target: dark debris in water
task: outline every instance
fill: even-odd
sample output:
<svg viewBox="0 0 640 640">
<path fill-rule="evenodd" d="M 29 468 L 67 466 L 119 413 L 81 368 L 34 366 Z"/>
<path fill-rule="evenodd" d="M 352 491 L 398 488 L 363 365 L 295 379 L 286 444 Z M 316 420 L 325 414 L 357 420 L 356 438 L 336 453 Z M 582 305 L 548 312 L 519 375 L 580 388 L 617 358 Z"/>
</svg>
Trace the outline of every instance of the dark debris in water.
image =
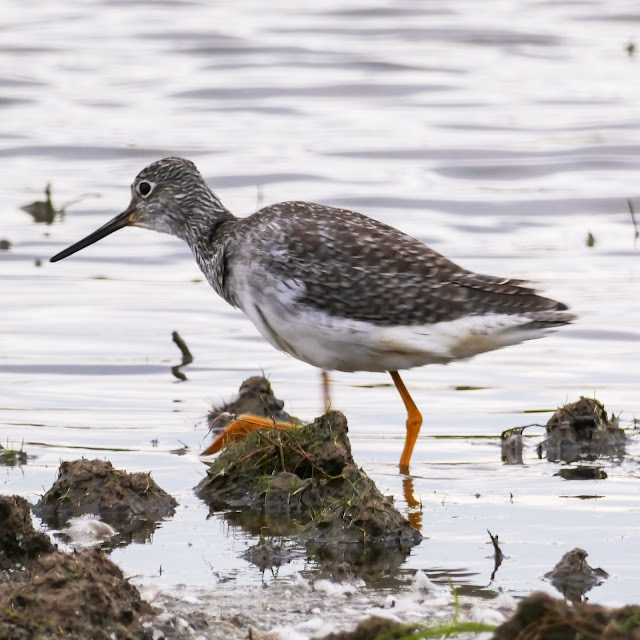
<svg viewBox="0 0 640 640">
<path fill-rule="evenodd" d="M 505 464 L 510 465 L 523 464 L 523 432 L 526 427 L 519 427 L 504 431 L 501 435 L 501 459 Z"/>
<path fill-rule="evenodd" d="M 591 568 L 586 561 L 588 553 L 580 548 L 576 548 L 564 554 L 556 566 L 544 576 L 566 599 L 573 603 L 581 602 L 584 594 L 596 586 L 600 585 L 610 575 L 605 571 L 599 568 Z"/>
<path fill-rule="evenodd" d="M 564 600 L 556 599 L 544 593 L 534 593 L 521 601 L 514 615 L 496 630 L 492 640 L 640 640 L 640 606 L 631 605 L 616 609 L 588 603 L 578 603 L 571 605 Z"/>
<path fill-rule="evenodd" d="M 608 474 L 600 467 L 584 466 L 580 466 L 576 467 L 571 467 L 560 469 L 555 475 L 567 480 L 602 480 L 607 478 Z"/>
<path fill-rule="evenodd" d="M 23 449 L 15 449 L 5 448 L 0 445 L 0 466 L 5 466 L 9 467 L 20 466 L 27 464 L 29 456 Z"/>
<path fill-rule="evenodd" d="M 539 458 L 545 450 L 548 461 L 554 462 L 562 460 L 570 463 L 584 460 L 591 461 L 603 456 L 620 458 L 624 456 L 627 436 L 619 426 L 617 418 L 612 415 L 609 419 L 602 403 L 595 399 L 581 397 L 577 402 L 565 405 L 554 413 L 546 425 L 547 437 L 538 447 Z"/>
<path fill-rule="evenodd" d="M 496 574 L 504 559 L 504 555 L 499 545 L 499 538 L 498 534 L 494 535 L 487 528 L 487 533 L 488 533 L 494 549 L 494 567 L 490 579 L 492 582 L 495 578 Z"/>
<path fill-rule="evenodd" d="M 91 197 L 100 197 L 99 193 L 86 193 L 64 203 L 58 209 L 54 206 L 51 195 L 51 184 L 47 183 L 45 190 L 45 201 L 37 201 L 21 206 L 20 209 L 30 215 L 36 223 L 49 225 L 53 224 L 57 217 L 63 220 L 67 208 L 71 205 Z"/>
<path fill-rule="evenodd" d="M 120 535 L 117 542 L 144 541 L 153 533 L 159 520 L 173 514 L 177 503 L 175 499 L 160 488 L 149 474 L 127 472 L 114 469 L 110 462 L 82 459 L 62 463 L 55 483 L 32 509 L 51 527 L 61 529 L 70 518 L 88 514 L 96 515 L 116 529 Z"/>
<path fill-rule="evenodd" d="M 182 356 L 182 360 L 180 364 L 171 367 L 172 374 L 181 381 L 185 381 L 189 378 L 181 371 L 181 367 L 187 366 L 193 362 L 193 357 L 185 342 L 176 330 L 172 332 L 172 341 L 177 345 L 181 352 Z"/>
<path fill-rule="evenodd" d="M 0 637 L 15 640 L 47 639 L 85 639 L 106 640 L 112 638 L 151 639 L 151 632 L 141 627 L 141 616 L 151 613 L 151 608 L 140 597 L 136 589 L 125 579 L 119 568 L 97 549 L 68 554 L 60 552 L 43 533 L 33 530 L 28 502 L 19 496 L 0 496 L 0 624 Z"/>
<path fill-rule="evenodd" d="M 250 520 L 258 512 L 279 523 L 288 522 L 288 535 L 293 536 L 322 562 L 349 562 L 360 566 L 381 562 L 398 566 L 422 537 L 395 508 L 391 500 L 380 493 L 373 482 L 354 463 L 347 434 L 347 420 L 340 412 L 330 411 L 308 425 L 295 429 L 255 431 L 248 434 L 245 440 L 227 447 L 210 466 L 207 476 L 196 488 L 197 495 L 207 503 L 213 511 L 246 509 Z M 394 551 L 399 557 L 394 560 Z"/>
<path fill-rule="evenodd" d="M 64 215 L 64 209 L 57 210 L 53 204 L 51 196 L 51 185 L 49 182 L 45 188 L 45 201 L 37 201 L 21 206 L 20 209 L 31 215 L 35 222 L 50 225 L 53 223 L 57 215 Z"/>
</svg>

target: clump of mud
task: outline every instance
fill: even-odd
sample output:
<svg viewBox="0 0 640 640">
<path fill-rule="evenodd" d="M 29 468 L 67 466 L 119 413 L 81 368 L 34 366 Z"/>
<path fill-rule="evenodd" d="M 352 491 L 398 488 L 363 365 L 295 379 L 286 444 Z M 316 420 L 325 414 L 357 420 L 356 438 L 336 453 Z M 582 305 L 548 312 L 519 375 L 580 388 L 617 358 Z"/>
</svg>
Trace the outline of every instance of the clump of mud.
<svg viewBox="0 0 640 640">
<path fill-rule="evenodd" d="M 297 424 L 301 424 L 300 421 L 283 410 L 284 402 L 276 397 L 268 380 L 262 376 L 253 376 L 244 381 L 240 387 L 238 395 L 234 400 L 212 409 L 207 416 L 209 427 L 215 433 L 223 430 L 237 416 L 244 414 L 250 414 L 265 418 L 271 418 L 277 421 Z"/>
<path fill-rule="evenodd" d="M 135 587 L 125 580 L 120 570 L 101 551 L 93 549 L 71 554 L 62 553 L 51 543 L 46 535 L 35 531 L 32 526 L 29 505 L 24 499 L 16 496 L 0 496 L 0 613 L 0 637 L 14 640 L 47 639 L 85 639 L 106 640 L 112 638 L 130 638 L 134 640 L 150 638 L 151 631 L 142 630 L 139 617 L 152 611 L 149 605 L 142 601 Z"/>
<path fill-rule="evenodd" d="M 593 568 L 586 563 L 587 552 L 580 548 L 576 548 L 564 554 L 556 566 L 543 576 L 570 602 L 581 602 L 585 594 L 594 587 L 600 585 L 610 575 L 601 568 Z"/>
<path fill-rule="evenodd" d="M 227 447 L 210 466 L 207 476 L 196 488 L 197 495 L 215 511 L 243 507 L 254 516 L 257 511 L 278 521 L 280 526 L 288 520 L 288 535 L 293 535 L 323 562 L 345 561 L 363 565 L 371 562 L 400 563 L 413 546 L 423 538 L 394 507 L 391 499 L 382 495 L 367 475 L 354 464 L 348 439 L 346 418 L 339 412 L 331 411 L 302 428 L 252 431 L 245 440 Z M 400 559 L 393 561 L 394 553 L 400 554 Z"/>
<path fill-rule="evenodd" d="M 551 463 L 560 460 L 571 463 L 577 461 L 594 460 L 601 456 L 610 457 L 623 457 L 627 438 L 623 430 L 619 428 L 618 419 L 612 415 L 609 419 L 602 403 L 594 399 L 581 397 L 577 402 L 565 405 L 556 411 L 546 424 L 547 438 L 538 446 L 538 454 L 540 458 L 545 449 L 547 458 Z"/>
<path fill-rule="evenodd" d="M 386 618 L 376 617 L 371 617 L 361 622 L 353 631 L 345 631 L 330 634 L 321 638 L 315 638 L 311 640 L 374 640 L 379 637 L 384 638 L 384 640 L 392 640 L 405 639 L 413 636 L 420 630 L 420 626 L 413 626 L 405 624 L 401 625 L 394 621 Z"/>
<path fill-rule="evenodd" d="M 42 554 L 51 553 L 56 548 L 45 533 L 34 531 L 31 520 L 30 505 L 25 499 L 19 496 L 0 496 L 0 571 L 5 571 L 18 565 L 24 566 L 32 560 Z"/>
<path fill-rule="evenodd" d="M 526 427 L 518 427 L 503 431 L 500 437 L 501 443 L 501 461 L 508 465 L 523 465 L 523 452 L 524 448 L 523 437 L 523 432 Z"/>
<path fill-rule="evenodd" d="M 514 615 L 496 630 L 492 640 L 640 640 L 640 606 L 630 605 L 616 610 L 597 605 L 584 603 L 570 605 L 564 600 L 555 599 L 544 593 L 534 593 L 520 602 Z"/>
<path fill-rule="evenodd" d="M 110 462 L 82 459 L 62 463 L 55 482 L 34 507 L 33 511 L 50 527 L 60 529 L 72 518 L 87 514 L 95 514 L 119 531 L 119 542 L 144 541 L 153 533 L 159 520 L 173 514 L 177 503 L 175 499 L 160 488 L 148 474 L 127 472 L 114 469 Z"/>
</svg>

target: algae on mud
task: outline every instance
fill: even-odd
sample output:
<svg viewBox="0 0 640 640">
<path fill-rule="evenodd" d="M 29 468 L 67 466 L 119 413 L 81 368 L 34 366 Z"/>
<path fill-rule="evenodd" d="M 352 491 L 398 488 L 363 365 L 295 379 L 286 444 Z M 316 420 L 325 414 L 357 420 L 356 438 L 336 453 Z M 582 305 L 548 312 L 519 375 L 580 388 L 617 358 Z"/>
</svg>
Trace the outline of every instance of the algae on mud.
<svg viewBox="0 0 640 640">
<path fill-rule="evenodd" d="M 281 535 L 283 520 L 289 519 L 286 533 L 302 543 L 323 562 L 348 562 L 361 565 L 383 561 L 398 567 L 414 545 L 421 541 L 422 536 L 394 507 L 391 499 L 382 495 L 365 473 L 354 464 L 347 434 L 347 421 L 343 414 L 331 410 L 311 423 L 299 428 L 282 430 L 278 429 L 255 431 L 248 434 L 245 440 L 226 447 L 210 465 L 207 475 L 196 488 L 197 495 L 207 503 L 213 512 L 242 507 L 254 514 L 258 510 L 270 520 L 277 520 Z M 395 561 L 391 561 L 395 551 L 399 556 Z"/>
<path fill-rule="evenodd" d="M 16 449 L 5 448 L 0 445 L 0 465 L 9 467 L 26 465 L 29 457 L 27 454 L 22 448 Z"/>
</svg>

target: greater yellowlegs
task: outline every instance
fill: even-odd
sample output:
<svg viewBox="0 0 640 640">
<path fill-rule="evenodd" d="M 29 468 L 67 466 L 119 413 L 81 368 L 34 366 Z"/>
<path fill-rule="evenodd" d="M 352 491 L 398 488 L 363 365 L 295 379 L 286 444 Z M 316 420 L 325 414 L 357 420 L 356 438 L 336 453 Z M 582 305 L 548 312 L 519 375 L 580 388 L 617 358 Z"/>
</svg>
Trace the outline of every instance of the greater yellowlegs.
<svg viewBox="0 0 640 640">
<path fill-rule="evenodd" d="M 211 191 L 192 161 L 172 157 L 153 162 L 139 173 L 131 188 L 131 202 L 125 211 L 94 232 L 50 259 L 55 263 L 123 227 L 138 226 L 178 236 L 189 245 L 202 272 L 215 291 L 231 305 L 241 309 L 271 345 L 322 370 L 326 405 L 329 401 L 327 370 L 389 372 L 408 412 L 404 449 L 400 461 L 401 470 L 407 470 L 423 419 L 397 371 L 432 363 L 446 363 L 541 336 L 550 328 L 570 322 L 573 318 L 564 304 L 540 296 L 519 281 L 473 273 L 457 265 L 410 236 L 359 213 L 296 200 L 268 206 L 245 218 L 236 218 Z M 225 441 L 224 437 L 204 452 L 209 453 Z M 258 420 L 237 427 L 261 426 Z"/>
</svg>

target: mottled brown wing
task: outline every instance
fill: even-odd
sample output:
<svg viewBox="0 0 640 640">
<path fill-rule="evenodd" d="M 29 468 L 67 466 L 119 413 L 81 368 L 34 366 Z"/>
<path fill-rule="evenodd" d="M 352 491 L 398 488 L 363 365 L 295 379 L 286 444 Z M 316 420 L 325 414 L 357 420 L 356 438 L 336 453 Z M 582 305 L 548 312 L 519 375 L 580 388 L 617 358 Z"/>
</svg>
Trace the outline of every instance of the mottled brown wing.
<svg viewBox="0 0 640 640">
<path fill-rule="evenodd" d="M 496 278 L 466 271 L 417 240 L 389 226 L 354 212 L 301 202 L 287 202 L 263 209 L 260 214 L 268 232 L 282 233 L 271 259 L 271 267 L 284 277 L 304 283 L 304 291 L 298 302 L 334 316 L 373 323 L 380 326 L 405 325 L 420 325 L 455 319 L 463 316 L 490 313 L 520 314 L 524 311 L 537 311 L 560 308 L 556 302 L 537 296 L 533 290 L 520 286 L 520 281 Z"/>
</svg>

